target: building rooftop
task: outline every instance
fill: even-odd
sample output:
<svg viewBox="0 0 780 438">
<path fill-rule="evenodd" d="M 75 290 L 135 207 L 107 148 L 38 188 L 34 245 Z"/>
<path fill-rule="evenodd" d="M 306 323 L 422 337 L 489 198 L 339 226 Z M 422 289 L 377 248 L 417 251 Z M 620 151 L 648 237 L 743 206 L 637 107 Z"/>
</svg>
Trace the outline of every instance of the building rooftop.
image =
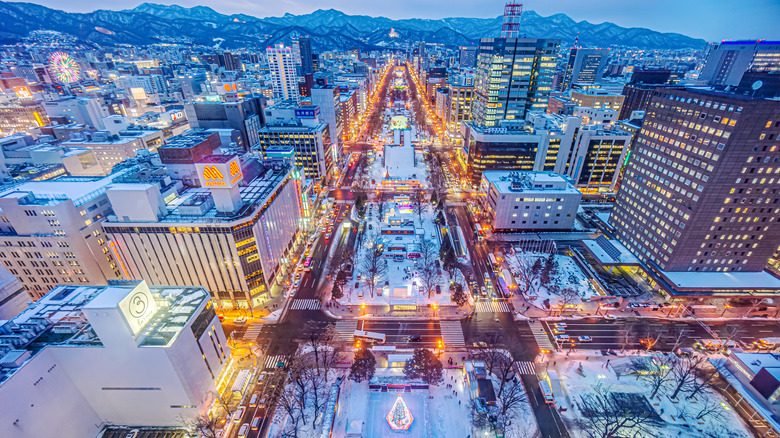
<svg viewBox="0 0 780 438">
<path fill-rule="evenodd" d="M 71 198 L 77 207 L 105 193 L 106 189 L 112 184 L 114 178 L 124 175 L 124 171 L 101 178 L 97 177 L 64 177 L 46 181 L 30 181 L 12 187 L 0 192 L 0 198 L 19 198 L 21 203 L 29 205 L 56 205 Z"/>
<path fill-rule="evenodd" d="M 499 193 L 529 193 L 554 191 L 558 193 L 564 192 L 569 193 L 581 193 L 567 179 L 560 175 L 552 172 L 529 172 L 507 171 L 485 171 L 482 175 L 486 181 L 496 187 Z"/>
<path fill-rule="evenodd" d="M 72 347 L 98 347 L 104 345 L 88 320 L 87 310 L 120 308 L 122 300 L 140 287 L 146 287 L 141 280 L 112 281 L 106 286 L 57 286 L 10 321 L 0 321 L 0 355 L 6 363 L 20 359 L 28 360 L 47 347 L 67 348 Z M 168 347 L 181 332 L 203 302 L 209 299 L 209 294 L 201 287 L 183 286 L 150 286 L 149 290 L 154 301 L 154 313 L 135 336 L 128 329 L 127 336 L 134 337 L 139 347 Z M 0 368 L 0 384 L 24 364 L 14 367 Z"/>
</svg>

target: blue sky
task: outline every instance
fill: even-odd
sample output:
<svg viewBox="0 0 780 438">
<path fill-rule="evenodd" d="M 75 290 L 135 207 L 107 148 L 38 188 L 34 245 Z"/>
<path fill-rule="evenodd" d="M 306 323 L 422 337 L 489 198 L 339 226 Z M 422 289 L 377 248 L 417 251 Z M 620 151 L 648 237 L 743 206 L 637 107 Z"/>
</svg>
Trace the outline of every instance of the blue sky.
<svg viewBox="0 0 780 438">
<path fill-rule="evenodd" d="M 724 39 L 769 39 L 780 40 L 780 27 L 776 24 L 780 15 L 780 0 L 525 0 L 521 0 L 525 8 L 533 10 L 544 16 L 563 13 L 577 21 L 586 20 L 593 23 L 612 22 L 624 27 L 644 27 L 663 32 L 675 32 L 712 41 Z M 289 12 L 297 15 L 311 12 L 317 9 L 337 9 L 346 13 L 397 18 L 494 17 L 502 13 L 505 0 L 397 0 L 387 1 L 353 0 L 150 0 L 155 3 L 172 4 L 188 7 L 199 5 L 208 6 L 223 14 L 243 13 L 260 17 L 279 16 Z M 88 12 L 97 9 L 131 9 L 144 1 L 136 0 L 107 3 L 103 0 L 29 0 L 35 3 L 72 12 Z"/>
</svg>

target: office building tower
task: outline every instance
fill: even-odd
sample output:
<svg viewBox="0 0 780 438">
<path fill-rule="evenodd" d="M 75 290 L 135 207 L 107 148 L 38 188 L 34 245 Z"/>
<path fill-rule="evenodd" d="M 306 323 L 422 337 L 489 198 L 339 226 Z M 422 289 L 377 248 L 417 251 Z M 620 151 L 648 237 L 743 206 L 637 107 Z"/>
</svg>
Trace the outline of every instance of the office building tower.
<svg viewBox="0 0 780 438">
<path fill-rule="evenodd" d="M 312 105 L 320 107 L 320 116 L 321 120 L 328 124 L 330 139 L 334 148 L 334 157 L 337 161 L 340 159 L 343 145 L 342 139 L 344 122 L 343 118 L 339 88 L 331 85 L 315 85 L 311 90 L 311 97 Z"/>
<path fill-rule="evenodd" d="M 68 177 L 50 181 L 29 182 L 0 192 L 0 208 L 2 212 L 2 231 L 4 235 L 0 243 L 0 258 L 7 269 L 19 279 L 34 299 L 38 299 L 57 284 L 106 284 L 107 280 L 126 278 L 102 229 L 102 222 L 112 209 L 105 191 L 112 183 L 112 178 Z"/>
<path fill-rule="evenodd" d="M 745 72 L 775 72 L 780 71 L 780 41 L 771 41 L 760 40 L 756 41 L 724 41 L 711 47 L 699 77 L 699 79 L 714 87 L 737 86 Z"/>
<path fill-rule="evenodd" d="M 118 281 L 107 285 L 61 285 L 11 320 L 0 321 L 0 328 L 6 341 L 0 348 L 3 365 L 0 369 L 0 399 L 5 401 L 0 417 L 6 437 L 29 438 L 55 435 L 64 438 L 103 437 L 101 430 L 108 425 L 180 427 L 183 419 L 193 419 L 210 408 L 217 390 L 215 383 L 224 376 L 232 360 L 226 338 L 207 291 L 202 287 L 150 287 L 142 281 Z"/>
<path fill-rule="evenodd" d="M 225 52 L 217 54 L 207 54 L 201 55 L 201 59 L 207 63 L 216 65 L 222 67 L 226 70 L 240 70 L 242 67 L 241 59 L 240 56 L 233 54 L 229 52 Z"/>
<path fill-rule="evenodd" d="M 184 108 L 187 119 L 191 127 L 209 129 L 233 129 L 240 132 L 241 142 L 237 145 L 243 149 L 248 149 L 258 141 L 257 132 L 264 123 L 263 112 L 265 105 L 265 99 L 261 96 L 251 96 L 238 101 L 224 102 L 205 102 L 185 103 Z"/>
<path fill-rule="evenodd" d="M 473 119 L 477 124 L 490 127 L 496 126 L 501 119 L 522 119 L 528 111 L 546 111 L 560 40 L 527 38 L 489 38 L 480 40 L 477 62 L 477 75 L 475 83 L 475 96 L 473 114 Z"/>
<path fill-rule="evenodd" d="M 286 101 L 266 109 L 266 117 L 269 123 L 259 131 L 260 140 L 254 149 L 266 158 L 273 157 L 283 145 L 291 148 L 294 155 L 294 164 L 303 169 L 306 178 L 323 181 L 327 183 L 333 170 L 334 157 L 328 125 L 320 119 L 320 109 L 316 106 L 308 106 L 297 107 L 292 101 Z"/>
<path fill-rule="evenodd" d="M 703 272 L 708 271 L 761 271 L 780 243 L 780 227 L 777 220 L 780 185 L 780 155 L 776 143 L 780 130 L 780 102 L 717 92 L 693 89 L 656 89 L 630 158 L 610 221 L 615 226 L 617 239 L 644 263 L 663 271 Z"/>
<path fill-rule="evenodd" d="M 460 48 L 459 67 L 464 68 L 475 68 L 476 64 L 477 47 L 473 46 L 462 46 Z"/>
<path fill-rule="evenodd" d="M 610 110 L 585 109 L 579 117 L 551 115 L 540 113 L 530 113 L 525 120 L 501 121 L 498 127 L 489 128 L 470 122 L 463 122 L 464 148 L 467 152 L 467 172 L 474 188 L 479 186 L 483 172 L 492 170 L 513 171 L 551 171 L 571 178 L 577 188 L 586 193 L 610 192 L 615 188 L 621 167 L 627 153 L 627 148 L 631 141 L 631 135 L 615 127 L 611 121 L 615 119 L 616 113 Z"/>
<path fill-rule="evenodd" d="M 483 173 L 480 188 L 480 197 L 483 201 L 486 213 L 490 218 L 491 227 L 494 232 L 543 231 L 570 231 L 573 227 L 582 194 L 565 178 L 553 172 L 523 172 L 489 171 Z"/>
<path fill-rule="evenodd" d="M 286 47 L 281 43 L 272 48 L 270 46 L 266 51 L 268 59 L 271 76 L 274 98 L 283 100 L 290 99 L 299 102 L 298 87 L 298 78 L 296 71 L 295 64 L 291 47 Z"/>
<path fill-rule="evenodd" d="M 301 217 L 300 181 L 293 177 L 293 168 L 279 163 L 264 163 L 256 172 L 255 179 L 245 174 L 247 168 L 237 155 L 209 155 L 196 163 L 201 187 L 185 188 L 179 192 L 176 186 L 142 183 L 124 183 L 108 191 L 114 214 L 103 224 L 105 232 L 114 243 L 112 247 L 122 261 L 128 277 L 146 280 L 151 285 L 201 285 L 208 290 L 219 308 L 230 309 L 238 308 L 255 309 L 269 298 L 269 289 L 281 281 L 284 265 L 298 235 Z"/>
<path fill-rule="evenodd" d="M 302 71 L 304 75 L 313 74 L 315 70 L 314 70 L 312 54 L 311 41 L 309 37 L 301 37 L 298 41 L 300 48 L 301 63 Z"/>
<path fill-rule="evenodd" d="M 570 49 L 569 57 L 565 69 L 562 81 L 558 85 L 558 90 L 565 91 L 570 88 L 574 83 L 585 84 L 592 84 L 601 80 L 608 56 L 609 50 L 598 48 L 585 48 L 575 47 Z"/>
</svg>

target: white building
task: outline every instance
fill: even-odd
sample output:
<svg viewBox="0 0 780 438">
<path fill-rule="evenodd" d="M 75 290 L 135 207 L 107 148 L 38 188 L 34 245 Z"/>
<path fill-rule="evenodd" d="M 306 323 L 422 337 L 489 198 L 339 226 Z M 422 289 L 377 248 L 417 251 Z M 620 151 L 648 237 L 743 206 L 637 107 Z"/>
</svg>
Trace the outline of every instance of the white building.
<svg viewBox="0 0 780 438">
<path fill-rule="evenodd" d="M 111 208 L 106 192 L 113 178 L 68 177 L 50 181 L 27 182 L 0 192 L 0 229 L 4 235 L 0 239 L 0 259 L 8 270 L 20 280 L 34 299 L 38 299 L 57 284 L 106 284 L 107 280 L 125 278 L 100 226 Z"/>
<path fill-rule="evenodd" d="M 182 418 L 193 418 L 210 407 L 216 392 L 215 381 L 232 360 L 225 336 L 206 291 L 201 287 L 168 286 L 151 288 L 141 281 L 121 281 L 105 286 L 59 286 L 15 318 L 0 325 L 3 341 L 0 345 L 0 426 L 4 436 L 23 438 L 54 436 L 65 438 L 96 437 L 106 425 L 178 426 Z"/>
<path fill-rule="evenodd" d="M 542 231 L 556 230 L 567 231 L 572 229 L 582 194 L 566 178 L 551 172 L 521 172 L 489 171 L 483 173 L 480 193 L 485 201 L 484 207 L 490 216 L 494 232 Z"/>
<path fill-rule="evenodd" d="M 274 98 L 285 99 L 291 99 L 299 103 L 298 86 L 298 81 L 294 59 L 291 47 L 285 47 L 282 43 L 272 47 L 267 48 L 267 54 L 271 76 L 274 94 Z"/>
<path fill-rule="evenodd" d="M 27 303 L 31 301 L 31 296 L 28 294 L 26 289 L 17 278 L 10 273 L 7 269 L 0 267 L 0 320 L 7 320 L 13 318 L 27 307 Z"/>
<path fill-rule="evenodd" d="M 146 149 L 153 152 L 164 143 L 163 131 L 155 129 L 132 129 L 121 131 L 116 135 L 110 135 L 108 131 L 101 131 L 88 133 L 81 139 L 77 139 L 72 136 L 70 141 L 62 142 L 62 146 L 84 148 L 92 151 L 97 162 L 103 170 L 102 174 L 106 175 L 110 173 L 113 166 L 135 156 L 137 150 Z"/>
<path fill-rule="evenodd" d="M 71 122 L 88 125 L 97 130 L 101 130 L 105 129 L 103 118 L 109 116 L 107 109 L 103 108 L 97 99 L 82 97 L 68 97 L 50 101 L 43 102 L 44 108 L 49 117 L 67 117 Z"/>
</svg>

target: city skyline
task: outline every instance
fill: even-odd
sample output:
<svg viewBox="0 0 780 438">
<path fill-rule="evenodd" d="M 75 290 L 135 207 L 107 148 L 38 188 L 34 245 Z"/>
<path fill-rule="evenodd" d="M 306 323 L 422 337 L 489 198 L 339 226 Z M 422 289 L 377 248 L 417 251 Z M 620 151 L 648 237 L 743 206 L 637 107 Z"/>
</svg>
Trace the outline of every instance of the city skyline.
<svg viewBox="0 0 780 438">
<path fill-rule="evenodd" d="M 641 27 L 665 33 L 676 33 L 713 42 L 722 40 L 757 39 L 780 39 L 780 31 L 771 19 L 780 15 L 780 2 L 761 0 L 733 7 L 733 3 L 726 0 L 677 2 L 666 0 L 641 4 L 612 0 L 602 0 L 586 3 L 570 0 L 560 1 L 553 4 L 537 0 L 522 2 L 526 11 L 531 10 L 544 17 L 563 13 L 577 22 L 585 21 L 595 24 L 610 22 L 623 27 Z M 490 8 L 482 2 L 477 3 L 460 0 L 444 3 L 438 0 L 428 0 L 423 2 L 401 1 L 376 5 L 353 0 L 314 2 L 288 0 L 267 5 L 260 5 L 248 0 L 232 0 L 216 2 L 212 0 L 191 0 L 177 1 L 163 0 L 147 2 L 137 0 L 132 2 L 125 2 L 123 8 L 108 8 L 112 10 L 131 9 L 144 3 L 175 5 L 184 7 L 207 6 L 222 14 L 246 14 L 260 18 L 281 16 L 286 14 L 303 15 L 322 9 L 336 9 L 348 15 L 364 15 L 394 19 L 437 19 L 458 17 L 481 18 L 494 18 L 499 15 L 487 11 L 501 11 L 504 1 L 490 0 Z M 33 3 L 56 9 L 82 13 L 106 8 L 105 4 L 97 0 L 80 0 L 64 4 L 57 0 L 37 0 Z M 695 21 L 690 17 L 702 17 Z"/>
</svg>

